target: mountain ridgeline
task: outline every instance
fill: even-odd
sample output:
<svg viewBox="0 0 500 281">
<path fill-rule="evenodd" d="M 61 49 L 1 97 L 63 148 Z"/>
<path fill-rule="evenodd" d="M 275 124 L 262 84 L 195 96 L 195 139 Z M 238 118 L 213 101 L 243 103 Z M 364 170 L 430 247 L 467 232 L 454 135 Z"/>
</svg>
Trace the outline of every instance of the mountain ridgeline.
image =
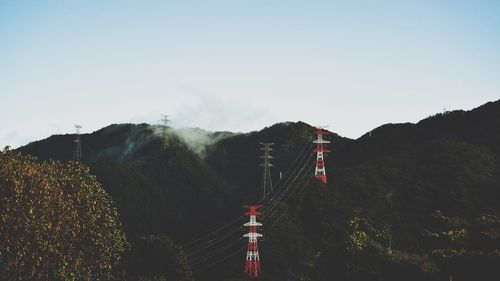
<svg viewBox="0 0 500 281">
<path fill-rule="evenodd" d="M 332 133 L 326 137 L 331 142 L 326 160 L 328 183 L 323 184 L 311 178 L 314 159 L 312 143 L 314 128 L 302 122 L 284 122 L 251 133 L 208 132 L 198 129 L 169 129 L 167 146 L 162 150 L 162 127 L 145 124 L 124 124 L 112 125 L 81 137 L 83 159 L 115 202 L 128 240 L 132 246 L 121 266 L 128 280 L 247 280 L 243 272 L 246 243 L 241 237 L 245 230 L 237 228 L 245 223 L 242 206 L 256 203 L 262 198 L 262 173 L 259 142 L 273 142 L 272 176 L 276 195 L 282 190 L 285 196 L 264 201 L 264 240 L 259 244 L 262 264 L 262 280 L 450 280 L 498 280 L 500 276 L 500 100 L 469 111 L 454 111 L 432 116 L 417 123 L 386 124 L 354 140 Z M 73 135 L 55 135 L 43 140 L 34 142 L 18 149 L 42 160 L 54 159 L 68 161 L 73 158 Z M 273 206 L 273 216 L 266 217 L 266 206 Z M 233 220 L 235 228 L 219 229 Z"/>
</svg>

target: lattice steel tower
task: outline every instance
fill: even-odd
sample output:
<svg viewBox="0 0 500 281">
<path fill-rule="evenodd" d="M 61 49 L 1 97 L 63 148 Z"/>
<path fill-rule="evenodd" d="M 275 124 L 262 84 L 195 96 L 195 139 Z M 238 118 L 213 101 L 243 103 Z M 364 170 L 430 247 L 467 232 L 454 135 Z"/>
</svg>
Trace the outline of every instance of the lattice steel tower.
<svg viewBox="0 0 500 281">
<path fill-rule="evenodd" d="M 268 194 L 272 194 L 273 193 L 273 189 L 271 173 L 271 167 L 273 166 L 270 162 L 270 160 L 274 158 L 269 154 L 273 149 L 270 147 L 275 143 L 263 143 L 261 142 L 262 147 L 260 149 L 264 151 L 264 155 L 260 157 L 263 158 L 263 163 L 259 165 L 263 167 L 262 186 L 263 194 L 263 198 L 266 198 Z"/>
<path fill-rule="evenodd" d="M 243 215 L 249 216 L 249 221 L 243 225 L 249 227 L 248 233 L 244 234 L 243 237 L 248 237 L 248 243 L 246 259 L 245 268 L 245 273 L 249 275 L 250 277 L 255 278 L 259 277 L 261 274 L 261 270 L 259 253 L 258 246 L 258 238 L 263 237 L 263 235 L 257 232 L 257 227 L 263 225 L 256 221 L 257 216 L 263 215 L 261 211 L 256 210 L 262 207 L 262 205 L 257 206 L 253 205 L 251 206 L 243 206 L 249 210 Z"/>
<path fill-rule="evenodd" d="M 329 152 L 331 151 L 324 148 L 324 144 L 329 143 L 331 142 L 324 140 L 323 139 L 323 135 L 331 134 L 329 132 L 322 130 L 325 128 L 321 127 L 317 127 L 316 131 L 317 139 L 312 142 L 316 144 L 316 149 L 314 150 L 317 154 L 316 166 L 315 171 L 315 177 L 325 183 L 327 182 L 326 172 L 325 168 L 324 155 L 325 152 Z"/>
<path fill-rule="evenodd" d="M 74 125 L 74 126 L 76 130 L 74 142 L 74 160 L 77 162 L 81 162 L 82 158 L 81 143 L 81 137 L 80 135 L 82 126 L 78 125 Z"/>
<path fill-rule="evenodd" d="M 163 117 L 160 121 L 162 122 L 162 134 L 163 138 L 162 145 L 162 149 L 166 149 L 169 143 L 168 131 L 170 128 L 169 124 L 170 122 L 169 118 L 168 120 L 168 115 L 163 115 Z"/>
</svg>

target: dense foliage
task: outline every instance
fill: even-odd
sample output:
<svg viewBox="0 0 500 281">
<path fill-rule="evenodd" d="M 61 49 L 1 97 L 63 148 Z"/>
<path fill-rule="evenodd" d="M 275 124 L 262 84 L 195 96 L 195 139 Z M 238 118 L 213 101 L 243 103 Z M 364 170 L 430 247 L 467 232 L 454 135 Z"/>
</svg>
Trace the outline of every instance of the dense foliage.
<svg viewBox="0 0 500 281">
<path fill-rule="evenodd" d="M 126 240 L 119 221 L 117 211 L 111 198 L 103 189 L 94 176 L 90 175 L 88 168 L 75 162 L 64 164 L 54 161 L 38 163 L 34 157 L 22 155 L 18 152 L 5 151 L 0 157 L 0 280 L 108 280 L 112 277 L 113 268 L 119 261 L 126 247 Z"/>
<path fill-rule="evenodd" d="M 450 280 L 477 280 L 477 276 L 500 276 L 499 239 L 498 219 L 500 215 L 500 100 L 469 111 L 457 111 L 438 114 L 414 124 L 386 124 L 355 140 L 351 140 L 334 134 L 329 136 L 331 151 L 326 162 L 329 183 L 325 185 L 312 181 L 301 191 L 278 205 L 278 220 L 270 229 L 268 222 L 276 219 L 264 217 L 263 240 L 260 244 L 263 275 L 261 280 L 305 280 L 318 281 L 341 280 Z M 161 237 L 166 235 L 179 246 L 241 215 L 241 205 L 255 203 L 261 196 L 260 184 L 261 176 L 259 142 L 274 142 L 272 177 L 276 182 L 281 172 L 285 172 L 295 158 L 310 142 L 314 128 L 302 122 L 292 123 L 288 122 L 274 125 L 257 132 L 234 135 L 210 142 L 210 146 L 203 147 L 204 155 L 199 155 L 180 138 L 172 135 L 168 149 L 161 150 L 161 136 L 155 134 L 156 127 L 145 125 L 114 125 L 82 137 L 84 160 L 116 201 L 126 232 L 133 240 L 132 251 L 136 258 L 124 263 L 129 278 L 169 279 L 171 273 L 193 271 L 195 280 L 248 280 L 242 273 L 244 254 L 245 243 L 211 245 L 208 241 L 192 256 L 183 254 L 193 250 L 186 248 L 179 250 Z M 33 143 L 20 150 L 46 159 L 69 160 L 72 155 L 72 135 L 64 135 Z M 231 233 L 224 232 L 229 241 L 240 238 L 244 230 Z M 165 243 L 164 251 L 150 252 L 151 246 Z M 221 259 L 232 253 L 237 254 L 213 266 L 210 261 Z M 223 249 L 212 257 L 205 252 L 213 248 Z M 207 262 L 195 255 L 208 255 Z M 182 261 L 187 259 L 188 269 Z"/>
<path fill-rule="evenodd" d="M 188 266 L 185 256 L 180 247 L 176 245 L 166 236 L 157 236 L 151 235 L 141 237 L 134 242 L 133 250 L 128 254 L 127 267 L 129 275 L 136 276 L 141 280 L 161 280 L 184 281 L 193 281 L 192 274 Z"/>
</svg>

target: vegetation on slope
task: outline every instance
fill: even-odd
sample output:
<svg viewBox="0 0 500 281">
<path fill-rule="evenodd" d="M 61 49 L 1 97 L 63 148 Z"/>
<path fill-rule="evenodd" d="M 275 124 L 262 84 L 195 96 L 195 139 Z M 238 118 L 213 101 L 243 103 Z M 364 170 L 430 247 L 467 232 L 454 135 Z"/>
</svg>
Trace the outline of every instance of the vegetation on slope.
<svg viewBox="0 0 500 281">
<path fill-rule="evenodd" d="M 118 217 L 117 211 L 111 198 L 85 166 L 72 162 L 65 164 L 55 161 L 38 163 L 34 157 L 22 155 L 18 152 L 4 151 L 0 157 L 0 280 L 110 280 L 114 267 L 119 263 L 127 245 Z"/>
<path fill-rule="evenodd" d="M 265 238 L 261 245 L 261 258 L 263 262 L 263 280 L 366 280 L 444 280 L 452 276 L 457 280 L 472 280 L 471 276 L 499 276 L 500 266 L 498 221 L 500 210 L 500 100 L 467 112 L 455 111 L 430 117 L 416 124 L 387 124 L 356 140 L 351 140 L 332 134 L 327 166 L 328 185 L 312 181 L 291 200 L 279 203 L 280 219 L 272 228 L 262 229 Z M 244 260 L 244 252 L 206 269 L 199 266 L 185 268 L 193 257 L 168 242 L 168 235 L 178 246 L 192 240 L 204 233 L 237 217 L 242 213 L 241 206 L 259 201 L 261 175 L 259 142 L 274 142 L 273 179 L 277 182 L 280 172 L 284 173 L 303 148 L 308 149 L 314 129 L 304 122 L 275 124 L 258 132 L 229 135 L 204 144 L 202 155 L 173 133 L 168 148 L 161 151 L 161 137 L 155 134 L 155 127 L 146 125 L 114 125 L 82 137 L 84 160 L 115 201 L 126 231 L 132 242 L 132 249 L 124 266 L 129 278 L 139 278 L 149 271 L 156 274 L 147 278 L 172 278 L 170 272 L 184 272 L 182 281 L 191 279 L 190 269 L 195 271 L 195 280 L 246 280 L 241 273 Z M 52 137 L 20 149 L 39 157 L 65 160 L 71 159 L 72 135 Z M 147 238 L 152 243 L 165 243 L 165 253 L 170 258 L 160 258 L 160 253 L 143 254 L 148 247 Z M 213 258 L 218 259 L 245 247 L 245 242 L 241 241 Z M 156 256 L 163 260 L 179 261 L 164 265 L 160 262 L 145 262 Z M 241 236 L 243 230 L 230 235 L 234 240 Z M 208 250 L 221 245 L 204 244 Z"/>
</svg>

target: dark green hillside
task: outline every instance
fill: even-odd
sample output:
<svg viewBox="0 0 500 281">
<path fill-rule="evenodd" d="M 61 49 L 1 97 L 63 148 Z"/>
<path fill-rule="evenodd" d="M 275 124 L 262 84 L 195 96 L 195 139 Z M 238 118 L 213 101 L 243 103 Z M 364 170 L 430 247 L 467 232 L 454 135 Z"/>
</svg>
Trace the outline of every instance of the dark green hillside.
<svg viewBox="0 0 500 281">
<path fill-rule="evenodd" d="M 500 276 L 500 100 L 469 111 L 454 111 L 429 117 L 415 124 L 386 124 L 354 141 L 334 134 L 328 136 L 331 151 L 326 161 L 329 183 L 325 185 L 304 176 L 295 185 L 287 182 L 294 174 L 289 168 L 303 151 L 304 161 L 312 154 L 311 138 L 315 128 L 301 122 L 279 123 L 259 131 L 243 134 L 192 132 L 189 140 L 172 131 L 168 148 L 161 150 L 161 137 L 154 132 L 160 128 L 143 124 L 112 125 L 81 137 L 84 161 L 116 202 L 128 238 L 134 246 L 123 267 L 131 275 L 167 276 L 161 263 L 150 263 L 151 256 L 167 260 L 172 271 L 183 272 L 184 280 L 189 280 L 189 270 L 195 270 L 195 280 L 246 280 L 241 272 L 244 264 L 244 254 L 237 251 L 246 247 L 245 240 L 238 241 L 244 231 L 237 228 L 245 222 L 236 220 L 243 212 L 241 206 L 259 201 L 261 176 L 259 142 L 274 142 L 272 177 L 277 191 L 286 194 L 270 216 L 264 218 L 264 239 L 261 244 L 262 280 L 313 280 L 450 280 L 474 280 L 478 276 Z M 73 135 L 63 135 L 32 143 L 19 149 L 42 159 L 70 160 L 72 156 Z M 182 249 L 177 247 L 235 219 L 233 225 Z M 183 249 L 193 267 L 187 269 L 184 263 L 173 266 L 171 255 L 184 259 Z M 210 261 L 219 260 L 234 255 L 212 266 Z M 273 202 L 265 201 L 266 207 L 272 206 Z M 278 184 L 280 172 L 285 176 Z M 313 158 L 306 166 L 312 168 Z"/>
<path fill-rule="evenodd" d="M 421 121 L 416 124 L 409 123 L 397 124 L 386 124 L 375 129 L 356 140 L 341 153 L 340 160 L 344 163 L 357 163 L 371 159 L 375 159 L 380 157 L 393 155 L 401 151 L 434 139 L 440 138 L 454 140 L 484 147 L 500 153 L 500 101 L 488 103 L 470 111 L 464 111 L 460 110 L 436 114 Z"/>
</svg>

